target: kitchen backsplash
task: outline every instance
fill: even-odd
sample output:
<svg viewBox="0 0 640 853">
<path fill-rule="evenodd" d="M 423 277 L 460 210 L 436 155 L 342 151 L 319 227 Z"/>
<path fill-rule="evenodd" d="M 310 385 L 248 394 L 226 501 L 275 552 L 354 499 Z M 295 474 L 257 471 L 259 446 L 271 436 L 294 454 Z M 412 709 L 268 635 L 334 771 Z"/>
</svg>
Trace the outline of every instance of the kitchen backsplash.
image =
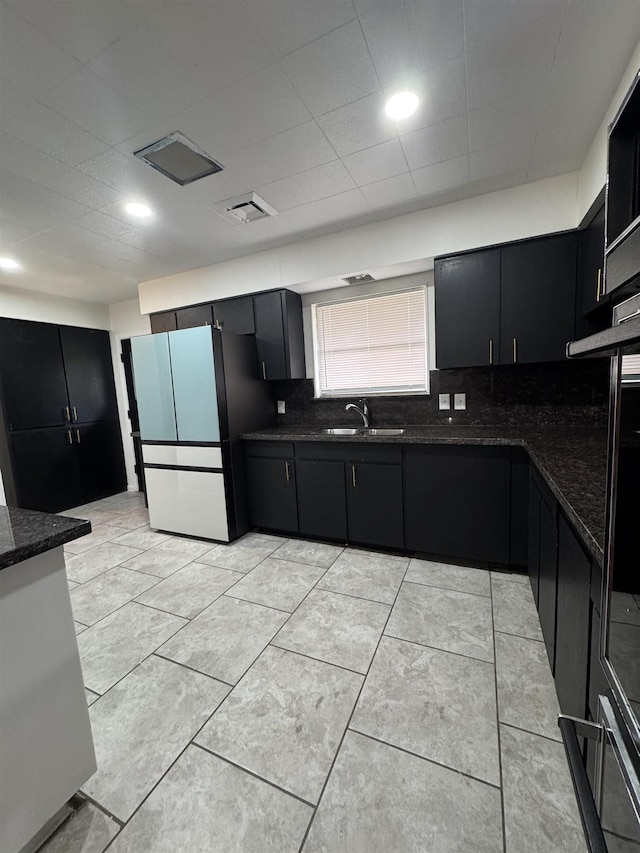
<svg viewBox="0 0 640 853">
<path fill-rule="evenodd" d="M 430 371 L 430 395 L 424 396 L 369 397 L 370 421 L 375 426 L 445 424 L 555 426 L 564 424 L 578 426 L 605 426 L 607 422 L 609 371 L 608 359 L 597 359 L 589 361 L 443 370 Z M 277 399 L 286 401 L 286 414 L 278 416 L 279 425 L 357 425 L 360 417 L 354 412 L 345 413 L 345 404 L 358 400 L 358 395 L 344 399 L 313 399 L 313 380 L 289 380 L 274 383 Z M 453 394 L 463 392 L 467 395 L 467 411 L 439 411 L 438 406 L 438 393 L 450 393 L 453 407 Z"/>
</svg>

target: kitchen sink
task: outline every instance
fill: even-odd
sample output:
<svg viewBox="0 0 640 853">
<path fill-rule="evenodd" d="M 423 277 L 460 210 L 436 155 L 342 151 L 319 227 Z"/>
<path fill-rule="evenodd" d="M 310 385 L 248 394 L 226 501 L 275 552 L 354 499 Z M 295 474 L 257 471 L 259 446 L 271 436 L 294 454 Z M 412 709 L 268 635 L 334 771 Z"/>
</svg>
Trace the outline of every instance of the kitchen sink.
<svg viewBox="0 0 640 853">
<path fill-rule="evenodd" d="M 375 436 L 395 436 L 404 434 L 405 430 L 402 428 L 368 428 L 361 431 L 364 435 Z"/>
<path fill-rule="evenodd" d="M 405 430 L 401 428 L 326 428 L 321 431 L 325 435 L 352 436 L 358 435 L 365 436 L 395 436 L 403 434 Z"/>
<path fill-rule="evenodd" d="M 321 432 L 328 435 L 339 435 L 348 436 L 359 435 L 364 431 L 360 428 L 324 428 Z"/>
</svg>

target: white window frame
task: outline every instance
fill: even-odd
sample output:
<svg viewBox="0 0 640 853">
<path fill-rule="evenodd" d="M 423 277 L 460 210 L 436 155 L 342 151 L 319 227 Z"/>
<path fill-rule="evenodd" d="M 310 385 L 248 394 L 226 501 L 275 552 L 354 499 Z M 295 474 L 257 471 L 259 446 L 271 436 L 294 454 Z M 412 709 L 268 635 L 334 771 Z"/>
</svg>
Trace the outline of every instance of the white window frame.
<svg viewBox="0 0 640 853">
<path fill-rule="evenodd" d="M 314 366 L 314 399 L 326 399 L 349 398 L 357 396 L 377 397 L 408 396 L 427 396 L 430 392 L 430 362 L 429 355 L 430 347 L 428 317 L 428 297 L 426 284 L 397 290 L 372 292 L 365 294 L 337 299 L 314 302 L 310 305 L 311 313 L 313 360 Z M 320 388 L 320 374 L 318 352 L 319 350 L 316 309 L 327 305 L 349 303 L 365 300 L 370 300 L 413 292 L 422 291 L 424 299 L 424 317 L 425 339 L 424 355 L 425 361 L 425 388 L 411 391 L 403 389 L 395 390 L 374 391 L 368 388 L 357 388 L 342 392 L 323 392 Z"/>
</svg>

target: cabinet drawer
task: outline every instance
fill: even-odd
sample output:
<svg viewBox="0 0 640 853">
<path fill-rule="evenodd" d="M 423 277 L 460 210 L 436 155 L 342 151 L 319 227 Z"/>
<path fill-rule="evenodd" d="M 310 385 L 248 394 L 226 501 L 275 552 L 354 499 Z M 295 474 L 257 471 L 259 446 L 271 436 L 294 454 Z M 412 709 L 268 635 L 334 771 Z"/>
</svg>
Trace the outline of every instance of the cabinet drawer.
<svg viewBox="0 0 640 853">
<path fill-rule="evenodd" d="M 294 443 L 286 442 L 255 441 L 244 442 L 245 455 L 248 456 L 262 458 L 270 458 L 281 459 L 292 458 L 294 453 Z"/>
<path fill-rule="evenodd" d="M 208 447 L 143 444 L 142 449 L 143 461 L 147 464 L 170 465 L 170 466 L 202 468 L 222 468 L 222 455 L 221 448 L 215 447 Z"/>
<path fill-rule="evenodd" d="M 384 464 L 400 464 L 402 460 L 402 446 L 391 444 L 364 444 L 348 442 L 323 443 L 313 442 L 296 442 L 295 447 L 295 454 L 297 459 L 304 459 L 321 461 L 368 462 L 372 462 Z"/>
<path fill-rule="evenodd" d="M 146 477 L 150 524 L 152 528 L 208 539 L 223 541 L 229 541 L 224 475 L 220 473 L 166 469 L 147 468 L 145 472 Z"/>
</svg>

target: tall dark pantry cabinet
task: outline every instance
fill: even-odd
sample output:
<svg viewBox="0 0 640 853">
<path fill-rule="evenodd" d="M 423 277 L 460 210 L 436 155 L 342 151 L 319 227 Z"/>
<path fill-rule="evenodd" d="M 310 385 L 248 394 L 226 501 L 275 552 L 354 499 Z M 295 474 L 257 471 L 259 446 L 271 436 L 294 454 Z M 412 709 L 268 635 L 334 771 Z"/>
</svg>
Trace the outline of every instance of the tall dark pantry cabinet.
<svg viewBox="0 0 640 853">
<path fill-rule="evenodd" d="M 35 510 L 57 512 L 127 489 L 108 331 L 0 318 L 0 403 L 2 410 L 2 466 L 8 503 Z"/>
</svg>

